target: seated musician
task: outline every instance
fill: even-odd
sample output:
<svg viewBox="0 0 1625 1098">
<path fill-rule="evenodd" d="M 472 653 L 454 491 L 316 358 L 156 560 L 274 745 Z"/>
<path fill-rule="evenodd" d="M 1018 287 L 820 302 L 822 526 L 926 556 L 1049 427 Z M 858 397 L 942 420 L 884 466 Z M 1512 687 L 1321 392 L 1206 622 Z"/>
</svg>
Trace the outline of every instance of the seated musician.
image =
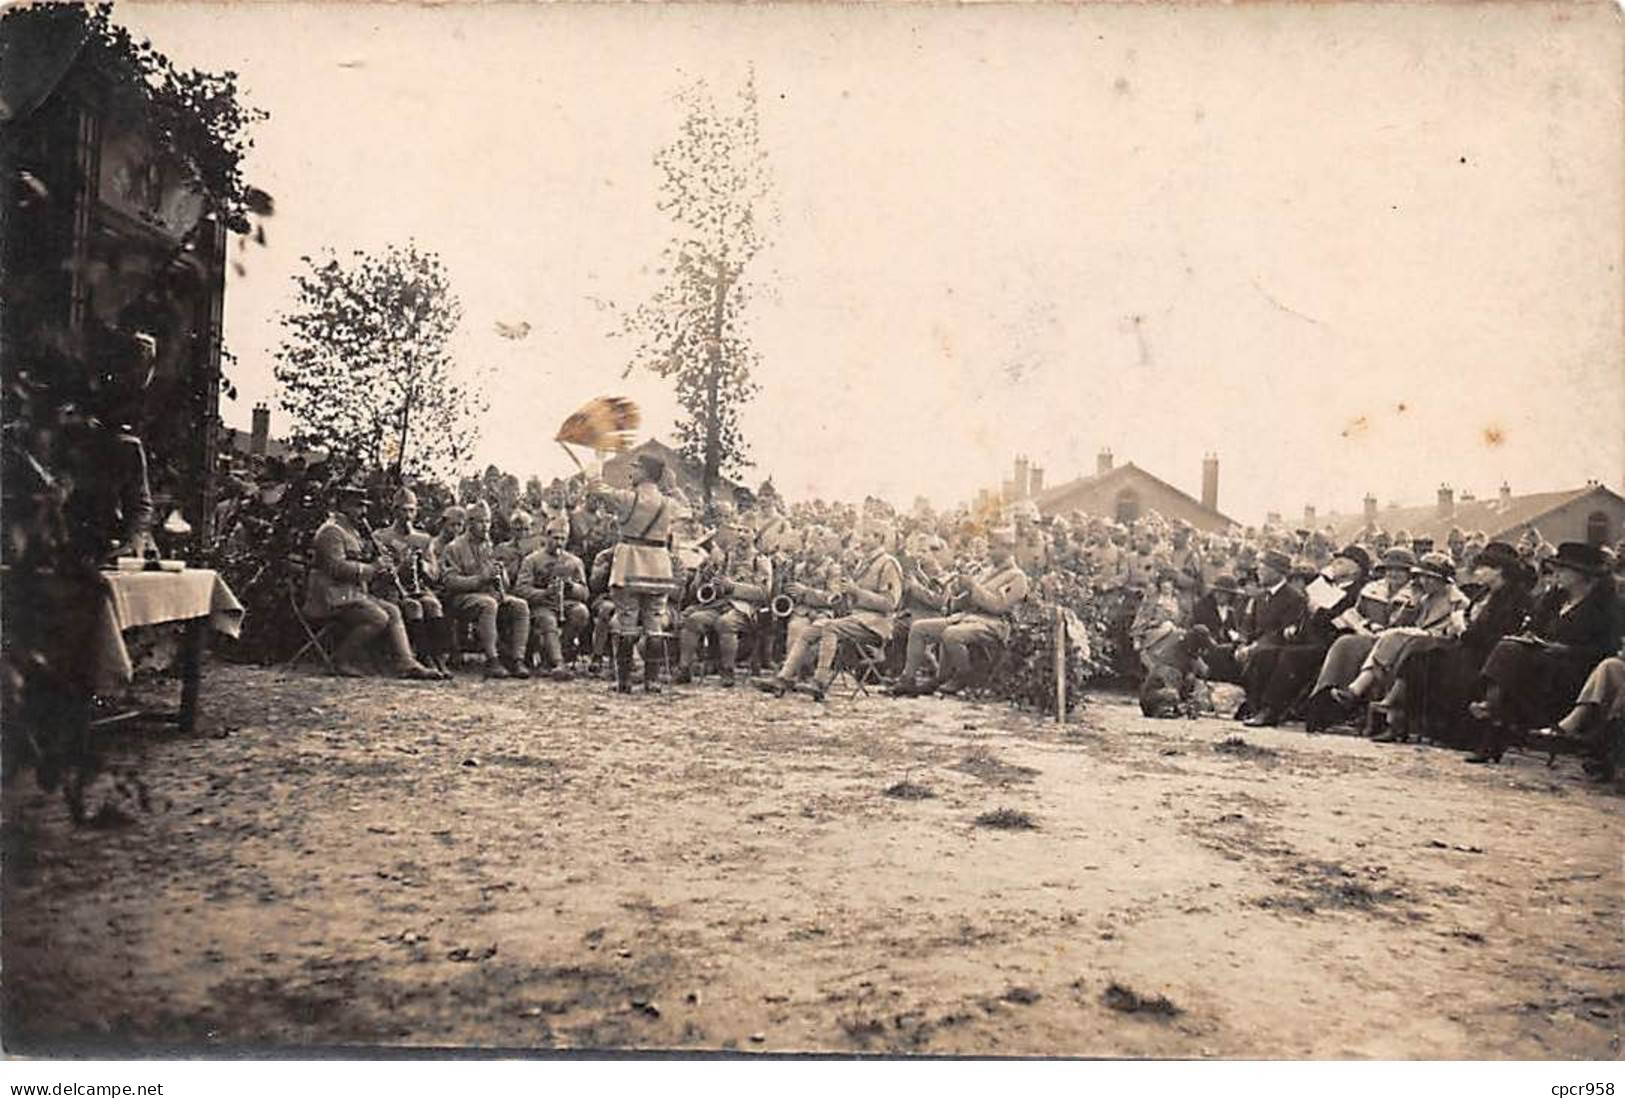
<svg viewBox="0 0 1625 1098">
<path fill-rule="evenodd" d="M 520 566 L 526 557 L 542 548 L 545 538 L 543 533 L 534 531 L 534 517 L 522 507 L 513 511 L 507 521 L 510 537 L 495 545 L 495 554 L 505 567 L 510 587 L 517 581 Z M 550 520 L 546 525 L 551 528 L 557 520 Z"/>
<path fill-rule="evenodd" d="M 757 550 L 752 530 L 734 523 L 729 527 L 696 590 L 706 589 L 710 597 L 683 615 L 680 637 L 679 667 L 673 678 L 676 683 L 692 682 L 693 666 L 702 637 L 708 633 L 716 636 L 721 684 L 725 687 L 735 686 L 735 667 L 741 634 L 755 629 L 758 615 L 770 600 L 773 582 L 771 560 Z"/>
<path fill-rule="evenodd" d="M 525 556 L 519 566 L 513 592 L 529 604 L 532 629 L 555 680 L 568 681 L 574 675 L 565 664 L 563 641 L 572 641 L 589 625 L 587 578 L 581 560 L 563 547 L 569 535 L 569 521 L 561 517 L 550 521 L 541 547 Z"/>
<path fill-rule="evenodd" d="M 1010 615 L 1029 592 L 1028 579 L 1014 561 L 1015 541 L 1010 530 L 997 530 L 989 543 L 990 563 L 964 582 L 965 609 L 949 616 L 915 620 L 910 627 L 906 660 L 893 695 L 908 696 L 937 692 L 951 695 L 963 688 L 963 680 L 969 665 L 969 644 L 1006 644 L 1011 632 Z M 941 643 L 941 672 L 935 681 L 922 684 L 918 681 L 928 643 Z"/>
<path fill-rule="evenodd" d="M 402 486 L 393 497 L 393 523 L 376 533 L 376 540 L 391 558 L 400 582 L 393 592 L 386 592 L 384 597 L 399 606 L 412 647 L 420 661 L 443 673 L 448 671 L 448 657 L 455 642 L 449 622 L 445 619 L 442 604 L 429 586 L 438 580 L 438 563 L 433 559 L 431 536 L 413 525 L 419 510 L 419 500 L 410 488 Z"/>
<path fill-rule="evenodd" d="M 443 583 L 453 612 L 460 620 L 473 619 L 485 661 L 484 674 L 490 678 L 530 678 L 522 662 L 530 628 L 530 605 L 508 592 L 507 578 L 488 535 L 491 511 L 483 500 L 468 507 L 467 531 L 448 544 L 443 559 Z"/>
<path fill-rule="evenodd" d="M 430 548 L 433 559 L 437 561 L 443 561 L 446 550 L 454 540 L 465 532 L 467 523 L 467 512 L 465 507 L 453 504 L 446 507 L 441 514 L 439 529 L 431 542 Z"/>
<path fill-rule="evenodd" d="M 609 582 L 616 547 L 612 544 L 600 550 L 594 557 L 588 577 L 589 607 L 592 622 L 590 674 L 597 675 L 603 672 L 609 649 L 609 639 L 615 615 L 615 604 L 609 590 Z"/>
<path fill-rule="evenodd" d="M 862 535 L 863 562 L 851 579 L 841 581 L 835 592 L 850 612 L 812 621 L 791 640 L 783 666 L 774 678 L 760 684 L 760 689 L 783 696 L 799 676 L 814 645 L 817 649 L 817 665 L 812 688 L 813 697 L 821 701 L 834 677 L 835 664 L 841 640 L 872 646 L 887 643 L 894 629 L 894 616 L 902 602 L 904 582 L 900 565 L 891 552 L 892 528 L 882 521 L 866 522 Z"/>
<path fill-rule="evenodd" d="M 446 676 L 418 662 L 413 653 L 399 607 L 369 594 L 369 585 L 381 567 L 365 559 L 373 553 L 360 532 L 365 523 L 366 493 L 361 487 L 343 486 L 337 489 L 336 508 L 314 534 L 303 612 L 312 619 L 336 621 L 344 633 L 334 653 L 335 673 L 349 678 L 367 674 L 359 662 L 367 648 L 382 638 L 391 667 L 400 678 L 436 680 Z"/>
</svg>

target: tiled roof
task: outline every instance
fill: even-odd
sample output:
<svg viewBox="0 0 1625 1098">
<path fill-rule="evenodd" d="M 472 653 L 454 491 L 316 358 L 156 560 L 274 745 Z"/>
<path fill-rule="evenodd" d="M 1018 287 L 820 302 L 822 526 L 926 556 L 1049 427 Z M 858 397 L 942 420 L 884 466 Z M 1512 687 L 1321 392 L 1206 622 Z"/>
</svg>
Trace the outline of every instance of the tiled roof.
<svg viewBox="0 0 1625 1098">
<path fill-rule="evenodd" d="M 1522 527 L 1582 496 L 1607 489 L 1593 485 L 1586 487 L 1561 491 L 1515 495 L 1503 502 L 1499 497 L 1455 502 L 1452 513 L 1447 517 L 1439 516 L 1437 505 L 1382 509 L 1377 512 L 1376 524 L 1390 533 L 1403 529 L 1414 535 L 1442 540 L 1453 527 L 1468 533 L 1480 531 L 1492 538 L 1504 532 Z M 1351 538 L 1365 527 L 1364 515 L 1335 513 L 1316 518 L 1315 526 L 1331 525 L 1339 538 Z"/>
<path fill-rule="evenodd" d="M 1153 481 L 1174 495 L 1188 502 L 1190 506 L 1207 513 L 1224 524 L 1241 525 L 1214 508 L 1209 508 L 1193 497 L 1131 462 L 1125 462 L 1104 473 L 1078 478 L 1046 489 L 1035 498 L 1035 502 L 1041 509 L 1084 487 L 1101 487 L 1125 478 L 1131 471 Z"/>
</svg>

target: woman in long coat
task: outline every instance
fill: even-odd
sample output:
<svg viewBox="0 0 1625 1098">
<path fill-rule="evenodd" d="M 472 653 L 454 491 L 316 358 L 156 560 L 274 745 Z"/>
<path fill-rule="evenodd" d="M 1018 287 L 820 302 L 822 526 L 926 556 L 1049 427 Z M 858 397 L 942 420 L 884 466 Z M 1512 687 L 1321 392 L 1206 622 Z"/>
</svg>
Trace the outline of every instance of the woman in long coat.
<svg viewBox="0 0 1625 1098">
<path fill-rule="evenodd" d="M 1497 542 L 1485 545 L 1474 557 L 1470 579 L 1476 594 L 1468 610 L 1466 626 L 1460 637 L 1416 645 L 1402 657 L 1394 672 L 1395 684 L 1402 684 L 1403 705 L 1389 708 L 1389 739 L 1401 740 L 1412 733 L 1440 742 L 1462 742 L 1457 731 L 1468 718 L 1468 705 L 1478 691 L 1481 671 L 1492 649 L 1501 639 L 1522 629 L 1529 616 L 1534 573 L 1509 543 Z"/>
<path fill-rule="evenodd" d="M 1373 698 L 1368 713 L 1368 731 L 1401 707 L 1405 687 L 1394 677 L 1397 667 L 1411 651 L 1449 641 L 1465 631 L 1468 600 L 1454 584 L 1454 563 L 1446 553 L 1426 552 L 1411 573 L 1418 593 L 1397 624 L 1380 634 L 1358 673 L 1347 688 L 1333 688 L 1333 698 L 1345 710 Z M 1391 731 L 1379 737 L 1384 743 L 1397 738 Z"/>
<path fill-rule="evenodd" d="M 1475 763 L 1498 762 L 1508 743 L 1525 730 L 1549 724 L 1566 713 L 1593 668 L 1616 649 L 1620 642 L 1620 618 L 1614 583 L 1598 546 L 1567 541 L 1546 563 L 1552 587 L 1536 608 L 1527 632 L 1497 642 L 1484 666 L 1484 697 L 1470 706 L 1470 713 L 1488 723 L 1478 751 L 1467 760 Z"/>
</svg>

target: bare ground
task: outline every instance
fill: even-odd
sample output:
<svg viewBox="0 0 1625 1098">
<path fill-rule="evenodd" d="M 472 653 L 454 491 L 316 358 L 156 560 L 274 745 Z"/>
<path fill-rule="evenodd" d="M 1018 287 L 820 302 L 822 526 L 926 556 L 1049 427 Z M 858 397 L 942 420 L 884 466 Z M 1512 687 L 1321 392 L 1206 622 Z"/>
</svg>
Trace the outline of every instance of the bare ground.
<svg viewBox="0 0 1625 1098">
<path fill-rule="evenodd" d="M 8 1045 L 14 1049 L 372 1045 L 1219 1057 L 1618 1057 L 1625 1004 L 1621 797 L 1584 783 L 1572 761 L 1519 756 L 1496 768 L 1467 767 L 1454 752 L 1203 721 L 1145 721 L 1126 699 L 1100 698 L 1065 729 L 995 707 L 925 699 L 781 700 L 708 686 L 621 700 L 592 683 L 362 684 L 219 665 L 206 682 L 209 737 L 121 740 L 114 760 L 136 765 L 152 789 L 154 808 L 120 829 L 72 829 L 59 802 L 23 779 L 7 785 L 8 857 L 3 953 Z"/>
</svg>

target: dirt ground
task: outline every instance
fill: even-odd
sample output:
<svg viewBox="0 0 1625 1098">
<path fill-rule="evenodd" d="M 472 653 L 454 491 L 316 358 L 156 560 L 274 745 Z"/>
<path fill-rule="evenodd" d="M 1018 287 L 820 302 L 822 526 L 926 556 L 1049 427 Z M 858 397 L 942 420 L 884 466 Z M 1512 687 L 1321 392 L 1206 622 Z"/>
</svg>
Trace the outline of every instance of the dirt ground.
<svg viewBox="0 0 1625 1098">
<path fill-rule="evenodd" d="M 60 802 L 22 779 L 6 786 L 10 834 L 3 956 L 9 1047 L 208 1046 L 447 1046 L 1191 1057 L 1617 1058 L 1625 999 L 1621 853 L 1625 798 L 1585 783 L 1573 760 L 1521 755 L 1482 769 L 1445 750 L 1199 721 L 1146 721 L 1127 698 L 1098 697 L 1065 729 L 989 705 L 924 699 L 782 700 L 708 685 L 623 701 L 595 683 L 361 683 L 216 665 L 207 679 L 205 735 L 121 740 L 113 760 L 139 766 L 154 806 L 123 828 L 72 829 Z"/>
</svg>

